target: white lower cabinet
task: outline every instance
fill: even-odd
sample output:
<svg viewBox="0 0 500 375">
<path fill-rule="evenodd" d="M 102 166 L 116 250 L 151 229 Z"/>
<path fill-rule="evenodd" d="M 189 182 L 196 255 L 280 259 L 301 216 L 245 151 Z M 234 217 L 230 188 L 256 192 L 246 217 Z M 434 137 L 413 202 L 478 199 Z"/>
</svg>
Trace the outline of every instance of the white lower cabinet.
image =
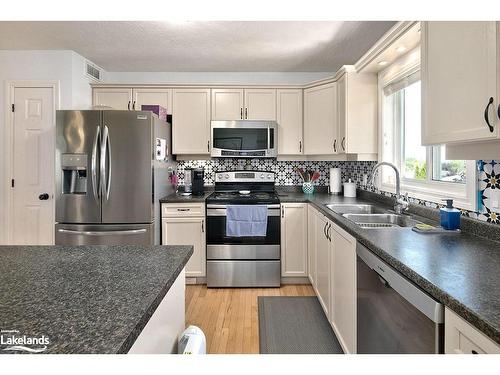
<svg viewBox="0 0 500 375">
<path fill-rule="evenodd" d="M 193 254 L 186 265 L 186 277 L 206 277 L 206 243 L 205 230 L 206 226 L 203 206 L 201 203 L 199 208 L 193 207 L 197 205 L 190 204 L 183 208 L 178 204 L 171 204 L 174 208 L 170 211 L 169 204 L 163 204 L 162 213 L 173 212 L 171 216 L 162 218 L 162 244 L 167 245 L 191 245 L 195 248 Z M 202 212 L 202 216 L 193 217 L 191 213 L 193 211 Z"/>
<path fill-rule="evenodd" d="M 330 296 L 331 298 L 330 283 L 331 272 L 330 267 L 330 257 L 331 255 L 329 238 L 327 236 L 327 230 L 331 222 L 323 215 L 318 213 L 316 217 L 316 290 L 317 296 L 322 306 L 327 317 L 330 315 Z"/>
<path fill-rule="evenodd" d="M 283 203 L 281 206 L 281 273 L 282 277 L 307 277 L 308 273 L 307 262 L 308 264 L 307 253 L 307 203 Z"/>
<path fill-rule="evenodd" d="M 500 346 L 494 342 L 448 308 L 445 308 L 445 354 L 500 354 Z"/>
<path fill-rule="evenodd" d="M 316 234 L 317 220 L 316 218 L 319 214 L 317 210 L 310 205 L 308 205 L 308 223 L 307 227 L 308 233 L 308 277 L 311 284 L 314 290 L 316 291 Z"/>
<path fill-rule="evenodd" d="M 329 233 L 331 240 L 331 288 L 331 308 L 330 321 L 343 348 L 346 353 L 356 353 L 356 256 L 356 240 L 346 232 L 334 224 Z"/>
</svg>

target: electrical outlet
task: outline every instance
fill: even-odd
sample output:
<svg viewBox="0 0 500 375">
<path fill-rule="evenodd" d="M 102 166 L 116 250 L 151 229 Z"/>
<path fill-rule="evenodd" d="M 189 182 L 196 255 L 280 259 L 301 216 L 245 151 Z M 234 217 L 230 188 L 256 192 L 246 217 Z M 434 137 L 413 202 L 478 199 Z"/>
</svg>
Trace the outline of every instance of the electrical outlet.
<svg viewBox="0 0 500 375">
<path fill-rule="evenodd" d="M 490 210 L 497 212 L 500 212 L 500 190 L 496 189 L 491 189 L 489 193 L 490 193 Z"/>
</svg>

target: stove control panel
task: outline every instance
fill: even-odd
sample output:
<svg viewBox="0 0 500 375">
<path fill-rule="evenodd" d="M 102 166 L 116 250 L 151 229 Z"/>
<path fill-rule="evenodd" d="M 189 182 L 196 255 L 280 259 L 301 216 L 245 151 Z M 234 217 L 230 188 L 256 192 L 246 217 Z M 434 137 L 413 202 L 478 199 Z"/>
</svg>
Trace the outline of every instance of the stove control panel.
<svg viewBox="0 0 500 375">
<path fill-rule="evenodd" d="M 221 172 L 216 172 L 215 177 L 216 182 L 275 182 L 275 173 L 270 171 L 223 171 Z"/>
</svg>

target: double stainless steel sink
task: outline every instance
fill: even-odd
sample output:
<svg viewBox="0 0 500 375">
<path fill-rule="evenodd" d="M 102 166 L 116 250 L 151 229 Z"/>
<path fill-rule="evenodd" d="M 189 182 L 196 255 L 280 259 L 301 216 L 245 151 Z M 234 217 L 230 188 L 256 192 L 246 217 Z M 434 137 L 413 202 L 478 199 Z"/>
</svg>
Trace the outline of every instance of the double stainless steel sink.
<svg viewBox="0 0 500 375">
<path fill-rule="evenodd" d="M 393 213 L 386 209 L 385 208 L 370 204 L 328 204 L 327 208 L 338 214 L 342 214 L 345 218 L 350 220 L 361 227 L 366 228 L 387 228 L 410 227 L 421 222 L 414 219 L 409 215 Z"/>
</svg>

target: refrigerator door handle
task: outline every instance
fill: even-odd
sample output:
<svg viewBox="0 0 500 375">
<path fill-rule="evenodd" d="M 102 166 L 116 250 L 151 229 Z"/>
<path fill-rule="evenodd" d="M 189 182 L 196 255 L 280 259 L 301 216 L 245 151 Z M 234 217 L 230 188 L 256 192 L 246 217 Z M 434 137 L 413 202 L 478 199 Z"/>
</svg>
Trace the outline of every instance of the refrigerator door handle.
<svg viewBox="0 0 500 375">
<path fill-rule="evenodd" d="M 145 229 L 127 230 L 105 231 L 82 231 L 63 229 L 58 229 L 58 232 L 63 233 L 80 235 L 97 236 L 101 236 L 118 235 L 116 234 L 125 235 L 133 235 L 147 232 L 147 230 Z"/>
<path fill-rule="evenodd" d="M 106 188 L 106 200 L 110 199 L 109 198 L 111 182 L 111 174 L 112 170 L 111 157 L 111 149 L 109 133 L 107 126 L 105 126 L 106 132 L 106 153 L 108 165 L 107 171 Z"/>
<path fill-rule="evenodd" d="M 100 159 L 100 182 L 101 188 L 100 188 L 102 196 L 105 196 L 107 201 L 109 199 L 110 183 L 111 175 L 110 171 L 111 167 L 111 159 L 112 158 L 108 157 L 110 151 L 109 144 L 110 146 L 109 137 L 109 131 L 107 126 L 104 126 L 103 134 L 101 142 Z M 106 169 L 106 163 L 109 166 Z"/>
<path fill-rule="evenodd" d="M 92 188 L 95 200 L 99 203 L 100 199 L 100 188 L 98 191 L 97 180 L 97 146 L 99 141 L 100 135 L 100 126 L 97 126 L 96 133 L 93 144 L 91 159 L 91 170 Z"/>
</svg>

